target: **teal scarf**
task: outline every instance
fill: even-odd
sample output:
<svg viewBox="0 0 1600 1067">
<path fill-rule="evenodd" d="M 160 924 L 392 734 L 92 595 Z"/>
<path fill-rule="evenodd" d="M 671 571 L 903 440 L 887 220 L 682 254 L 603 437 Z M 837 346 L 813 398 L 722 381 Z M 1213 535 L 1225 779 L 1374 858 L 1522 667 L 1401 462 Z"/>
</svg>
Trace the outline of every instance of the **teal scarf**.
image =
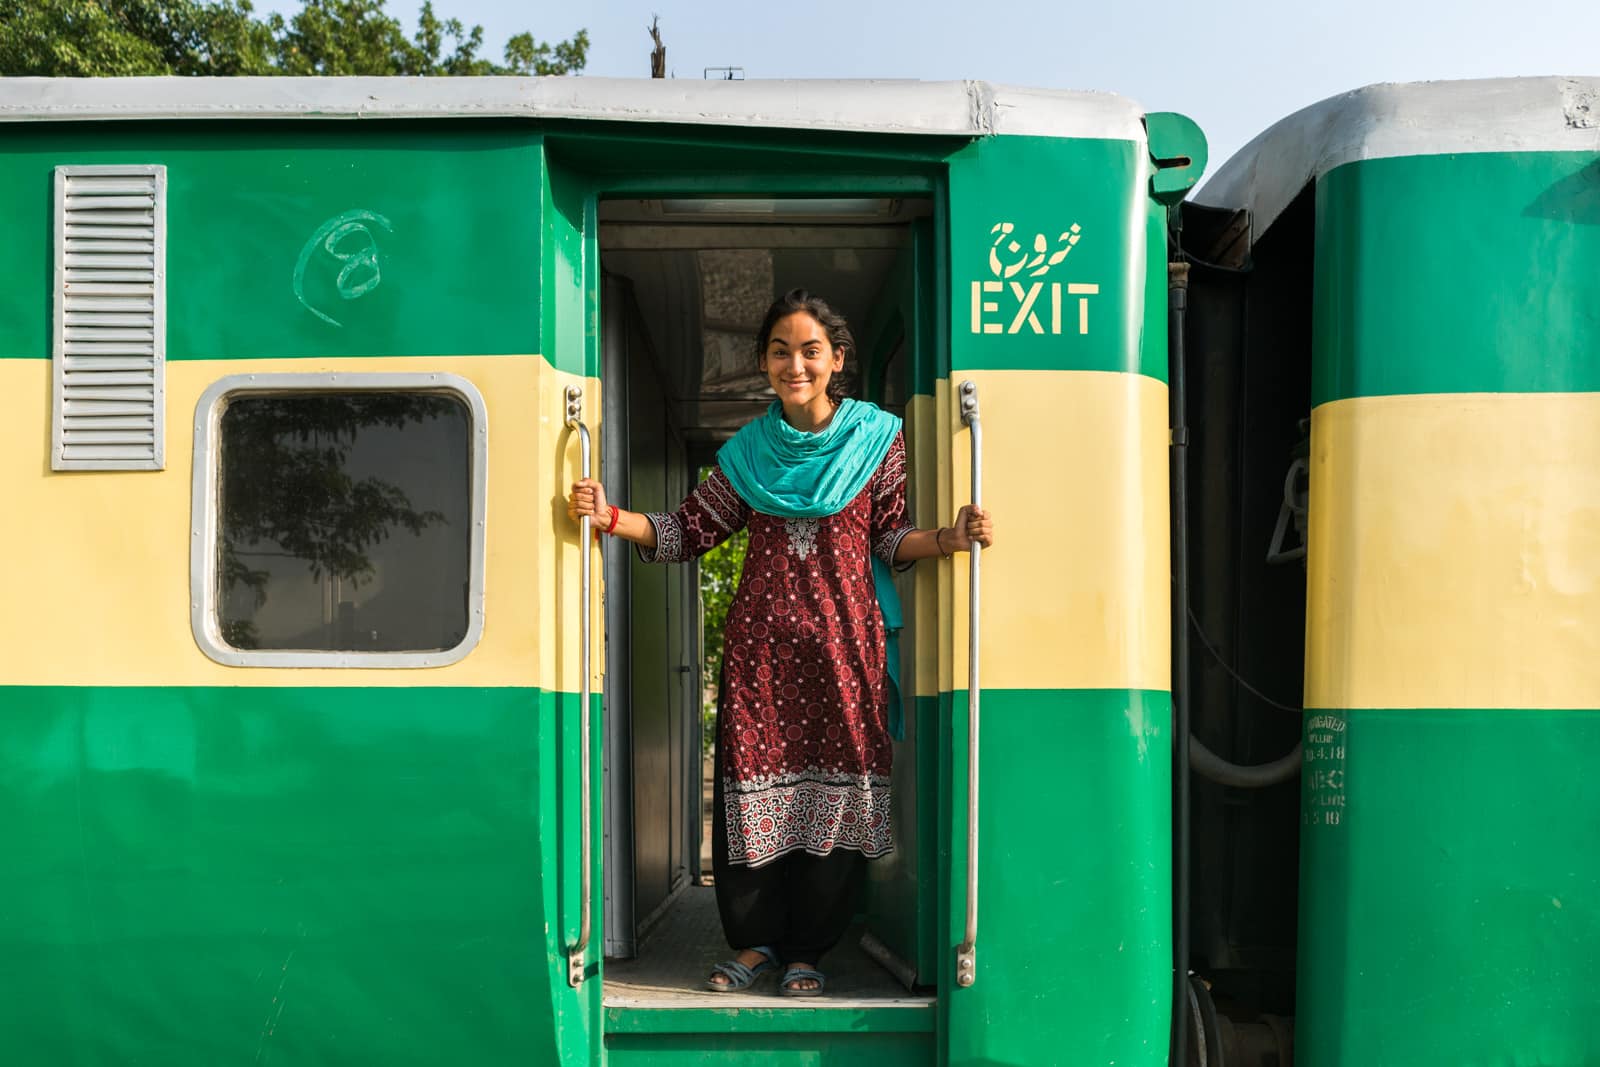
<svg viewBox="0 0 1600 1067">
<path fill-rule="evenodd" d="M 783 518 L 818 518 L 838 513 L 860 493 L 883 460 L 901 427 L 901 420 L 870 403 L 844 399 L 825 428 L 815 434 L 795 429 L 783 417 L 781 403 L 775 400 L 763 416 L 744 426 L 717 454 L 717 462 L 743 499 L 756 511 Z"/>
<path fill-rule="evenodd" d="M 870 403 L 844 399 L 823 431 L 811 433 L 795 429 L 783 418 L 781 402 L 775 400 L 764 415 L 743 427 L 717 454 L 718 465 L 743 500 L 756 511 L 781 518 L 820 518 L 840 512 L 862 491 L 880 465 L 901 428 L 901 420 Z M 899 686 L 898 632 L 902 625 L 902 613 L 889 568 L 872 555 L 875 589 L 886 632 L 886 661 L 890 733 L 895 740 L 904 740 L 904 727 Z"/>
</svg>

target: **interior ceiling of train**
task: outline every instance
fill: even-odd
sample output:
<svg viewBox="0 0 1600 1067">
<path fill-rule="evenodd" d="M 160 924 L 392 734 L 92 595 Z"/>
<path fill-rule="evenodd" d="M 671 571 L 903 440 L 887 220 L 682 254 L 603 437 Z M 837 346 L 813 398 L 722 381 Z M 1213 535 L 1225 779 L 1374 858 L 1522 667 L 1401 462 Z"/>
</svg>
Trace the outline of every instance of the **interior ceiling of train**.
<svg viewBox="0 0 1600 1067">
<path fill-rule="evenodd" d="M 629 279 L 676 424 L 687 441 L 719 442 L 764 410 L 774 395 L 755 363 L 754 342 L 766 309 L 776 297 L 794 288 L 805 288 L 825 299 L 848 320 L 858 339 L 900 251 L 909 241 L 909 222 L 932 211 L 928 201 L 910 199 L 667 199 L 606 201 L 601 204 L 599 238 L 604 271 Z M 846 367 L 850 395 L 861 395 L 853 379 L 859 368 L 852 361 Z"/>
</svg>

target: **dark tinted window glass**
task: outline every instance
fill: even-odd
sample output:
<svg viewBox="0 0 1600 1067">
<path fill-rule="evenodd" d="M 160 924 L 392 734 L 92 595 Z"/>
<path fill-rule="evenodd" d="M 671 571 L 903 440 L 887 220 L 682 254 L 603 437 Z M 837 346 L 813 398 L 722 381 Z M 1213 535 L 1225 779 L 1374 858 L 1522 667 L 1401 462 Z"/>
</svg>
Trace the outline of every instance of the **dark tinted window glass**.
<svg viewBox="0 0 1600 1067">
<path fill-rule="evenodd" d="M 367 391 L 236 397 L 230 401 L 221 419 L 221 473 L 219 531 L 220 631 L 225 642 L 238 649 L 394 652 L 447 650 L 460 644 L 467 634 L 471 526 L 470 412 L 455 396 Z"/>
</svg>

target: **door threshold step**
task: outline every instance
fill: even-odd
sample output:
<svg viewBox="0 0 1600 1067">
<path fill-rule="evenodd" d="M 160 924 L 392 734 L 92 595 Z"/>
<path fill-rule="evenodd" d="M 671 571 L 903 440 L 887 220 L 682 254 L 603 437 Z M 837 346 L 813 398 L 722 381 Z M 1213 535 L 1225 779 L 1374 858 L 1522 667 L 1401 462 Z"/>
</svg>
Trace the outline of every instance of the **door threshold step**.
<svg viewBox="0 0 1600 1067">
<path fill-rule="evenodd" d="M 935 1029 L 936 997 L 875 998 L 819 998 L 795 1002 L 772 996 L 708 993 L 703 996 L 683 993 L 666 1002 L 652 998 L 607 996 L 604 1001 L 606 1034 L 681 1033 L 867 1032 L 888 1033 L 931 1032 Z"/>
</svg>

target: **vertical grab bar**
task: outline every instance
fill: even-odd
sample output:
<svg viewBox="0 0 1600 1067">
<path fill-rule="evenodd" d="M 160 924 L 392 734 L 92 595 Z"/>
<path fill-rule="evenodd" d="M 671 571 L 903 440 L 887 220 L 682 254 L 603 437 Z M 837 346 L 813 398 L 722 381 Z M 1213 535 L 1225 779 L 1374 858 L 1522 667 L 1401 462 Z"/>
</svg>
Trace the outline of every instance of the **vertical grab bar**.
<svg viewBox="0 0 1600 1067">
<path fill-rule="evenodd" d="M 979 673 L 980 599 L 980 544 L 974 543 L 970 547 L 968 723 L 966 903 L 965 938 L 957 950 L 956 979 L 958 987 L 971 987 L 975 981 L 975 951 L 978 927 L 979 762 L 979 717 L 981 692 Z M 959 387 L 961 420 L 970 430 L 971 466 L 971 505 L 981 506 L 981 430 L 976 383 L 966 379 Z"/>
<path fill-rule="evenodd" d="M 586 952 L 591 936 L 592 866 L 590 732 L 592 622 L 591 603 L 591 516 L 583 516 L 580 523 L 581 567 L 581 590 L 580 627 L 582 634 L 581 656 L 580 759 L 581 863 L 580 874 L 581 888 L 580 925 L 577 940 L 568 952 L 568 981 L 573 988 L 578 987 L 584 981 Z M 586 479 L 591 477 L 591 443 L 589 431 L 583 422 L 583 390 L 576 385 L 566 388 L 566 425 L 578 432 L 580 444 L 581 476 Z"/>
</svg>

